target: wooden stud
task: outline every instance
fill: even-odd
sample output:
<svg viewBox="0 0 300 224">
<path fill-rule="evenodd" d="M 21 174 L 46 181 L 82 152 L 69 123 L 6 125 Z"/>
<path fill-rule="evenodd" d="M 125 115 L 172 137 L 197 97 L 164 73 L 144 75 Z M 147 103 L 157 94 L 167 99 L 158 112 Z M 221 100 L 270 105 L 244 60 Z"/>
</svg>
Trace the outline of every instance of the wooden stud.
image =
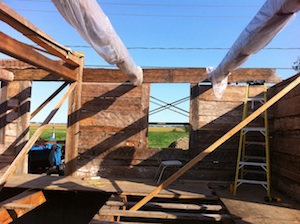
<svg viewBox="0 0 300 224">
<path fill-rule="evenodd" d="M 142 199 L 134 206 L 129 210 L 136 211 L 149 201 L 163 189 L 168 186 L 176 180 L 187 171 L 191 168 L 197 163 L 216 149 L 231 137 L 243 128 L 261 114 L 275 103 L 300 83 L 300 76 L 288 85 L 255 111 L 229 131 L 219 139 L 206 149 L 200 153 L 189 162 L 180 169 L 166 180 L 150 193 Z"/>
</svg>

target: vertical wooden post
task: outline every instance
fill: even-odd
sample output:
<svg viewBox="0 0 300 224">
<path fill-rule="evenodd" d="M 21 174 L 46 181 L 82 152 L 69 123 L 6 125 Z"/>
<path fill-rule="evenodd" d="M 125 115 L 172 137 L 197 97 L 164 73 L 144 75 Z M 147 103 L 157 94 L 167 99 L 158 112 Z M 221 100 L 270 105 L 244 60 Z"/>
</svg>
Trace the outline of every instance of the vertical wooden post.
<svg viewBox="0 0 300 224">
<path fill-rule="evenodd" d="M 199 124 L 198 125 L 199 115 L 199 88 L 198 83 L 191 83 L 190 86 L 190 116 L 189 121 L 190 125 L 189 132 L 189 149 L 194 149 L 198 148 L 197 145 L 197 139 L 198 137 L 197 132 Z"/>
<path fill-rule="evenodd" d="M 70 96 L 68 102 L 68 117 L 67 130 L 65 150 L 65 175 L 70 175 L 74 176 L 77 168 L 77 164 L 78 148 L 80 130 L 79 127 L 79 123 L 81 104 L 82 79 L 83 74 L 84 58 L 82 57 L 80 61 L 80 65 L 77 69 L 77 85 Z"/>
<path fill-rule="evenodd" d="M 1 82 L 0 97 L 0 106 L 1 104 L 0 111 L 0 145 L 4 145 L 5 143 L 5 136 L 6 120 L 7 102 L 8 97 L 7 95 L 8 87 L 8 83 L 6 82 Z M 2 153 L 2 150 L 0 150 L 0 153 Z"/>
<path fill-rule="evenodd" d="M 29 139 L 30 116 L 30 106 L 31 90 L 32 82 L 30 81 L 20 81 L 19 86 L 19 97 L 18 95 L 19 103 L 18 111 L 17 130 L 17 131 L 16 153 L 18 154 L 27 142 Z M 21 165 L 19 165 L 16 171 L 16 173 L 27 173 L 28 171 L 28 155 L 26 155 L 24 160 L 22 161 Z"/>
</svg>

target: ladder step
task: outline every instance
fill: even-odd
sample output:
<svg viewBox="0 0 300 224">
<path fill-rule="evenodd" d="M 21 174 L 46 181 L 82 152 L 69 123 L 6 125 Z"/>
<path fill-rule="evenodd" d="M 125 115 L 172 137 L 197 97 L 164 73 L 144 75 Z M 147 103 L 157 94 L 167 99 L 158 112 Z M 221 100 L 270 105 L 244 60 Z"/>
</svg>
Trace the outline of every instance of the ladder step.
<svg viewBox="0 0 300 224">
<path fill-rule="evenodd" d="M 244 169 L 244 174 L 249 174 L 247 173 L 256 174 L 261 174 L 265 175 L 267 173 L 265 171 L 251 170 L 247 170 L 249 169 L 245 170 Z"/>
<path fill-rule="evenodd" d="M 263 181 L 253 180 L 242 179 L 238 179 L 238 183 L 243 184 L 241 183 L 256 184 L 267 185 L 267 181 Z"/>
<path fill-rule="evenodd" d="M 261 160 L 265 161 L 267 159 L 265 157 L 259 156 L 245 156 L 245 159 L 250 160 Z M 247 160 L 246 162 L 248 162 Z"/>
<path fill-rule="evenodd" d="M 265 127 L 246 127 L 244 128 L 243 129 L 243 130 L 248 132 L 251 131 L 265 131 Z"/>
<path fill-rule="evenodd" d="M 260 102 L 264 102 L 264 98 L 262 97 L 254 97 L 250 98 L 247 98 L 248 101 L 253 101 Z"/>
<path fill-rule="evenodd" d="M 245 141 L 245 144 L 250 145 L 260 145 L 265 146 L 265 142 L 251 141 Z"/>
<path fill-rule="evenodd" d="M 266 165 L 266 163 L 256 162 L 239 162 L 240 165 L 247 166 L 258 166 L 265 167 Z"/>
</svg>

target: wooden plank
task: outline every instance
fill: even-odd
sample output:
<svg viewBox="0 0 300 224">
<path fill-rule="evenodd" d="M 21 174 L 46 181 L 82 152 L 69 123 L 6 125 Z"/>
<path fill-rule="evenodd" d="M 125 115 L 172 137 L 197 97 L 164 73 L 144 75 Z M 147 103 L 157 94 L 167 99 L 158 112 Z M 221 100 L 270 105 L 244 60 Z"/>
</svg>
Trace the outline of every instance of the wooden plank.
<svg viewBox="0 0 300 224">
<path fill-rule="evenodd" d="M 118 216 L 129 217 L 149 218 L 160 219 L 181 220 L 187 220 L 208 221 L 221 221 L 230 219 L 232 218 L 228 215 L 224 214 L 201 214 L 177 212 L 165 212 L 143 211 L 135 211 L 121 210 L 117 210 L 101 209 L 100 211 L 100 215 Z"/>
<path fill-rule="evenodd" d="M 16 216 L 11 218 L 18 218 L 32 210 L 38 206 L 46 202 L 46 199 L 42 191 L 38 191 L 30 190 L 22 193 L 6 200 L 0 203 L 0 207 L 4 208 L 7 210 L 12 210 Z M 1 219 L 0 217 L 0 221 L 1 223 Z"/>
<path fill-rule="evenodd" d="M 7 224 L 12 222 L 13 220 L 8 212 L 5 208 L 1 208 L 0 206 L 0 223 L 3 224 Z"/>
<path fill-rule="evenodd" d="M 2 2 L 0 2 L 0 19 L 8 24 L 23 34 L 31 40 L 48 50 L 48 52 L 54 55 L 59 57 L 64 60 L 69 64 L 75 66 L 79 65 L 80 58 L 76 55 L 74 55 L 70 49 L 63 46 L 56 42 L 52 38 L 36 27 L 30 22 L 13 10 L 8 6 Z"/>
<path fill-rule="evenodd" d="M 25 145 L 23 149 L 21 150 L 17 156 L 3 175 L 0 180 L 0 190 L 2 190 L 4 185 L 6 182 L 13 174 L 19 165 L 25 157 L 29 151 L 30 149 L 35 143 L 38 138 L 46 127 L 46 126 L 51 120 L 61 106 L 65 100 L 71 93 L 74 89 L 76 87 L 77 83 L 72 83 L 70 87 L 60 100 L 41 125 L 36 131 Z"/>
<path fill-rule="evenodd" d="M 32 49 L 32 47 L 28 45 L 18 41 L 8 36 L 1 32 L 0 33 L 0 40 L 1 38 L 0 46 L 0 50 L 1 52 L 18 59 L 27 63 L 32 64 L 36 66 L 44 69 L 57 75 L 61 76 L 67 80 L 74 81 L 77 79 L 75 71 L 62 65 L 58 62 L 50 59 L 46 57 Z"/>
<path fill-rule="evenodd" d="M 221 205 L 201 204 L 193 204 L 173 203 L 163 203 L 153 202 L 149 202 L 144 205 L 143 208 L 150 208 L 169 209 L 173 209 L 188 210 L 202 211 L 219 212 L 224 209 Z M 137 203 L 135 202 L 129 202 L 111 201 L 107 201 L 106 204 L 108 206 L 115 206 L 119 207 L 124 206 L 128 207 L 127 206 L 131 207 Z"/>
<path fill-rule="evenodd" d="M 64 82 L 61 86 L 46 99 L 36 110 L 31 113 L 30 121 L 39 111 L 40 111 L 56 96 L 70 83 Z"/>
<path fill-rule="evenodd" d="M 0 68 L 0 81 L 4 81 L 9 82 L 14 80 L 14 74 L 11 72 L 7 70 L 3 69 Z"/>
<path fill-rule="evenodd" d="M 129 210 L 135 211 L 137 210 L 150 200 L 156 195 L 164 188 L 168 186 L 201 160 L 216 149 L 225 142 L 231 137 L 243 128 L 257 117 L 266 110 L 274 104 L 285 95 L 297 86 L 299 85 L 300 81 L 300 76 L 283 89 L 254 112 L 228 132 L 215 142 L 209 147 L 199 154 L 189 162 L 181 168 L 174 174 L 161 184 L 148 195 L 141 200 L 134 206 Z"/>
</svg>

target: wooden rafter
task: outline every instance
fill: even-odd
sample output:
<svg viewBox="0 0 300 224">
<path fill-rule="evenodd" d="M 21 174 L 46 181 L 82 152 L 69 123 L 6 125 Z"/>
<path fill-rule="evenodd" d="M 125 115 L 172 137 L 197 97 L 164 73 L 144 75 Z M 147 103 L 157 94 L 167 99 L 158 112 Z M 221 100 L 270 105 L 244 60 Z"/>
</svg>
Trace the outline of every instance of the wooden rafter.
<svg viewBox="0 0 300 224">
<path fill-rule="evenodd" d="M 47 35 L 23 17 L 17 13 L 4 3 L 0 1 L 0 19 L 8 24 L 12 27 L 20 32 L 34 42 L 46 49 L 49 53 L 54 55 L 60 58 L 65 61 L 69 64 L 73 66 L 79 66 L 79 57 L 73 54 L 71 50 L 61 45 L 55 41 L 49 36 Z"/>
<path fill-rule="evenodd" d="M 206 149 L 200 153 L 189 162 L 180 169 L 161 184 L 150 193 L 142 199 L 134 206 L 129 210 L 136 211 L 139 209 L 157 195 L 160 191 L 168 186 L 176 180 L 200 161 L 215 150 L 221 145 L 247 125 L 284 96 L 293 89 L 300 84 L 300 76 L 292 82 L 274 96 L 259 108 L 242 121 L 229 131 L 220 138 Z"/>
<path fill-rule="evenodd" d="M 0 47 L 0 52 L 4 53 L 25 62 L 36 66 L 44 69 L 52 73 L 63 77 L 68 80 L 74 81 L 77 79 L 77 75 L 75 70 L 70 69 L 62 65 L 57 61 L 54 61 L 46 57 L 32 49 L 29 45 L 25 44 L 14 39 L 1 32 L 0 33 L 0 40 L 1 38 Z"/>
</svg>

